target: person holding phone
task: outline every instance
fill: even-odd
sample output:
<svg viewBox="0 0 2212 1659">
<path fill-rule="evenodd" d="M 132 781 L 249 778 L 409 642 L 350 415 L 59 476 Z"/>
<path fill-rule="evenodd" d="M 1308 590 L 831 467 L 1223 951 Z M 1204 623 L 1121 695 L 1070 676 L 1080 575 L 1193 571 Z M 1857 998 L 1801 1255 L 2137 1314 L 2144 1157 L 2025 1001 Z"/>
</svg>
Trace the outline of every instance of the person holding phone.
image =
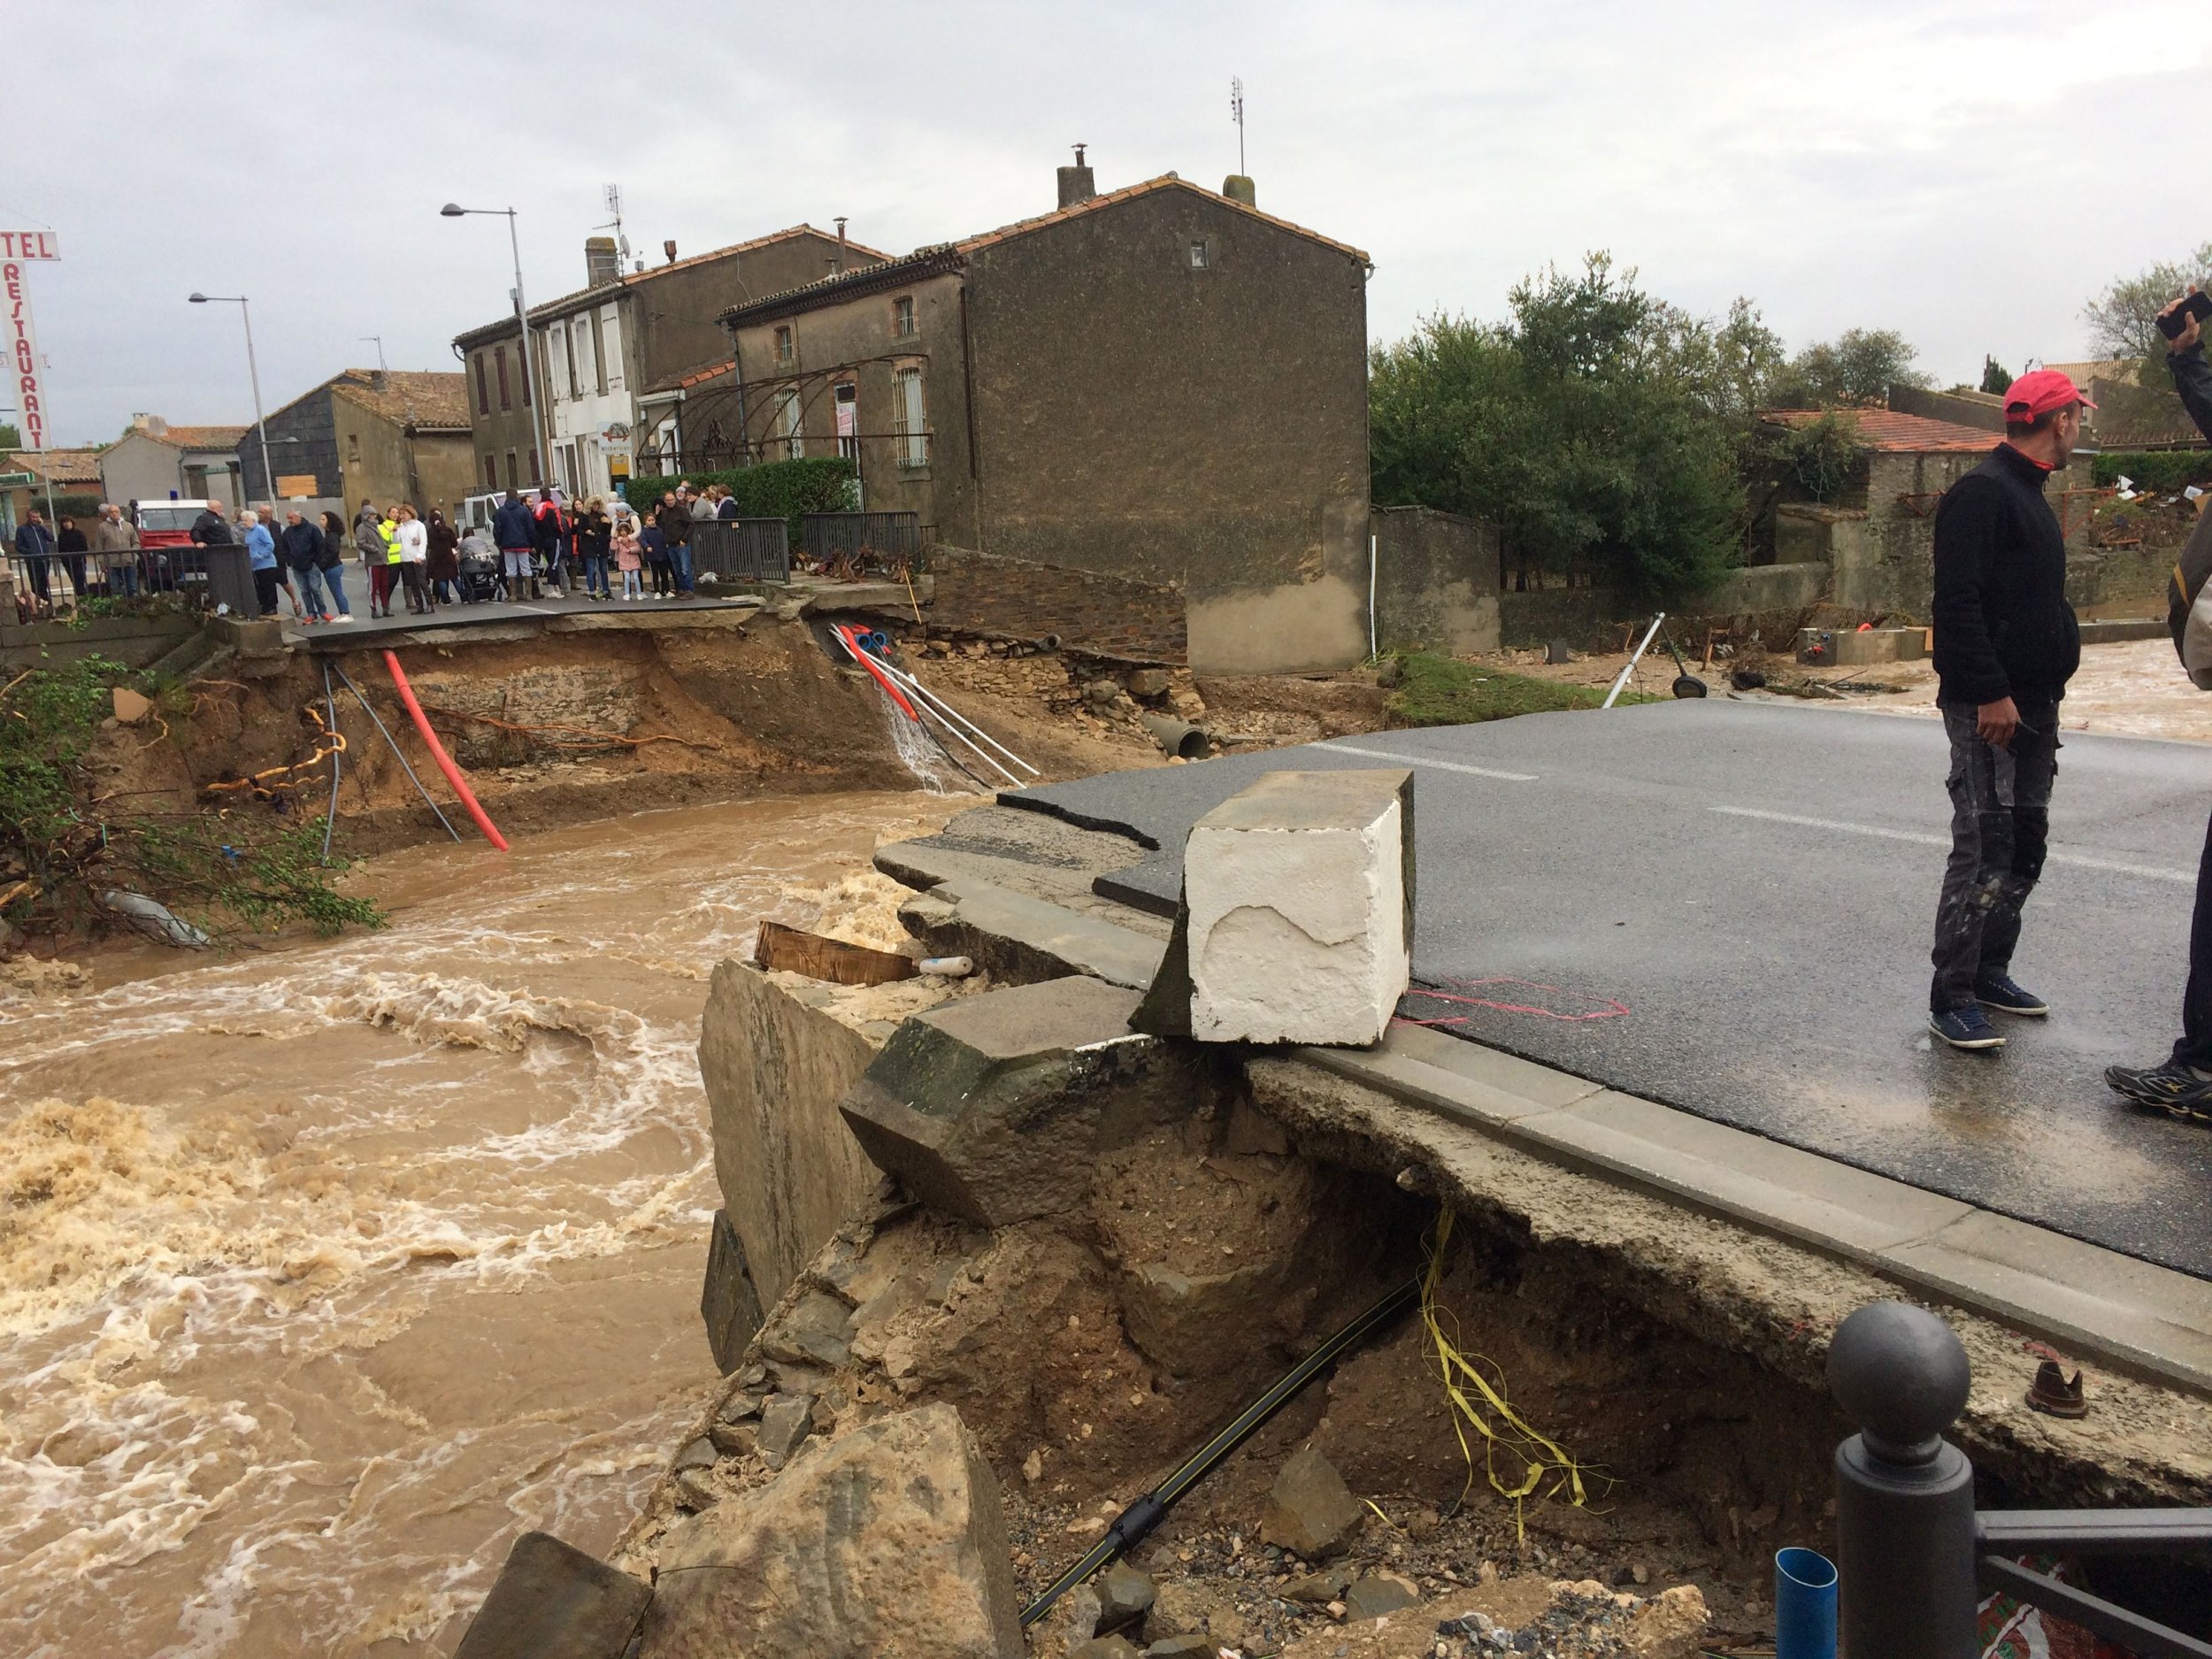
<svg viewBox="0 0 2212 1659">
<path fill-rule="evenodd" d="M 2079 626 L 2064 594 L 2066 563 L 2062 530 L 2044 494 L 2047 480 L 2071 457 L 2086 399 L 2064 373 L 2043 368 L 2016 380 L 2005 396 L 2006 441 L 1944 494 L 1934 520 L 1934 664 L 1950 751 L 1947 787 L 1954 807 L 1952 849 L 1941 885 L 1935 926 L 1929 1025 L 1936 1037 L 1957 1049 L 1993 1050 L 2005 1046 L 1986 1010 L 2020 1018 L 2046 1018 L 2048 1005 L 2009 977 L 2023 910 L 2045 863 L 2058 742 L 2058 705 L 2079 662 Z"/>
<path fill-rule="evenodd" d="M 2165 1060 L 2147 1067 L 2112 1066 L 2104 1072 L 2108 1086 L 2132 1103 L 2186 1119 L 2212 1125 L 2212 826 L 2208 827 L 2196 887 L 2189 946 L 2189 971 L 2183 998 L 2182 1033 Z M 2212 690 L 2212 513 L 2201 512 L 2177 564 L 2169 594 L 2169 625 L 2185 670 L 2199 687 Z M 2162 311 L 2157 322 L 2169 342 L 2167 365 L 2183 404 L 2199 429 L 2212 440 L 2212 365 L 2208 365 L 2203 348 L 2203 326 L 2212 316 L 2212 298 L 2194 287 Z"/>
</svg>

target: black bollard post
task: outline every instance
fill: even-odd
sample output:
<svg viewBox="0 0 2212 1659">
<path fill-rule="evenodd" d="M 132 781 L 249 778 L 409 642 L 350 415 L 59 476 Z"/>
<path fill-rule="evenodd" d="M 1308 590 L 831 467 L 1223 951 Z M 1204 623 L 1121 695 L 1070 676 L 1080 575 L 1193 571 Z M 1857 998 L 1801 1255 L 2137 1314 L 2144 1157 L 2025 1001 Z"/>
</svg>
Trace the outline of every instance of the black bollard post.
<svg viewBox="0 0 2212 1659">
<path fill-rule="evenodd" d="M 1965 1407 L 1971 1372 L 1963 1348 L 1946 1322 L 1925 1310 L 1893 1302 L 1859 1308 L 1837 1328 L 1827 1360 L 1827 1377 L 1832 1395 L 1861 1432 L 1841 1443 L 1836 1454 L 1839 1643 L 1848 1659 L 1976 1659 L 1976 1525 L 1971 1463 L 1941 1436 Z"/>
</svg>

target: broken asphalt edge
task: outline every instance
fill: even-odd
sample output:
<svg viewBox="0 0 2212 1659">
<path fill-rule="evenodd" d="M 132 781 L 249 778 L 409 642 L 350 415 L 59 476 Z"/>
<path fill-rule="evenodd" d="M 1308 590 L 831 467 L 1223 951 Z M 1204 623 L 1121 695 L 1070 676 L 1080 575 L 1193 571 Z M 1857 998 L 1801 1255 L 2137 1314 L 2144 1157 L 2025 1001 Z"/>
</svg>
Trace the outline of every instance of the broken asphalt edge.
<svg viewBox="0 0 2212 1659">
<path fill-rule="evenodd" d="M 1815 1250 L 1941 1302 L 1993 1319 L 2137 1376 L 2212 1395 L 2212 1283 L 1479 1045 L 1415 1025 L 1397 1025 L 1372 1049 L 1302 1048 L 1256 1051 L 1315 1067 L 1578 1172 L 1654 1194 L 1683 1206 Z M 960 936 L 999 942 L 1015 959 L 1046 972 L 1083 972 L 1132 989 L 1148 987 L 1164 948 L 1156 939 L 997 885 L 964 866 L 955 874 L 912 843 L 879 849 L 876 865 L 941 905 L 935 926 Z"/>
</svg>

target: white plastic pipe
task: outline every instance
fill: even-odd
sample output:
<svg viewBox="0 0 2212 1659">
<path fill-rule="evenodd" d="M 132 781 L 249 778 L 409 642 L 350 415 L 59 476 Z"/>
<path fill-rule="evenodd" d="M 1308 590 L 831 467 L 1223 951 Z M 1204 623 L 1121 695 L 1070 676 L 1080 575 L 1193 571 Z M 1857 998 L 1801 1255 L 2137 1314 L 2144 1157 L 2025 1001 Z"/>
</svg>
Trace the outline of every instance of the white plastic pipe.
<svg viewBox="0 0 2212 1659">
<path fill-rule="evenodd" d="M 1370 562 L 1370 584 L 1368 612 L 1370 640 L 1370 661 L 1375 659 L 1379 654 L 1376 610 L 1378 578 L 1378 536 L 1371 533 Z"/>
<path fill-rule="evenodd" d="M 1613 683 L 1601 707 L 1608 709 L 1613 707 L 1617 699 L 1627 683 L 1636 665 L 1656 635 L 1664 619 L 1664 612 L 1656 615 L 1646 634 L 1628 663 Z"/>
<path fill-rule="evenodd" d="M 1015 754 L 982 729 L 962 716 L 939 695 L 926 687 L 912 674 L 879 658 L 879 663 L 902 687 L 925 702 L 934 710 L 957 723 L 1010 760 L 1034 776 L 1041 776 L 1041 771 Z"/>
<path fill-rule="evenodd" d="M 920 725 L 923 711 L 935 715 L 942 726 L 1017 788 L 1024 787 L 1024 781 L 948 720 L 943 713 L 927 701 L 926 695 L 916 706 L 916 720 Z M 899 672 L 879 658 L 864 655 L 856 646 L 841 632 L 837 636 L 856 664 L 880 672 L 889 682 L 903 690 L 911 689 L 910 686 L 902 685 L 900 680 L 911 678 L 899 675 Z"/>
</svg>

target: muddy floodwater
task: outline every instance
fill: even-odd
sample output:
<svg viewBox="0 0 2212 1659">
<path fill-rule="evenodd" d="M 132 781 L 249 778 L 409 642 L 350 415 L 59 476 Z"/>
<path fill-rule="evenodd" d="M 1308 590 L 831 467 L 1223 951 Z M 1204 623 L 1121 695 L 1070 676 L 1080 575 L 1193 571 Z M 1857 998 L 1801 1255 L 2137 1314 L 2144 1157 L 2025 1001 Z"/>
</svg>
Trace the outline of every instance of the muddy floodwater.
<svg viewBox="0 0 2212 1659">
<path fill-rule="evenodd" d="M 696 1306 L 714 1180 L 694 1045 L 712 964 L 747 949 L 758 918 L 814 921 L 825 891 L 888 833 L 946 815 L 927 795 L 872 795 L 766 802 L 653 814 L 540 835 L 503 856 L 480 846 L 425 846 L 376 860 L 358 879 L 394 908 L 388 930 L 215 957 L 142 952 L 102 960 L 93 986 L 60 997 L 0 993 L 0 1652 L 17 1656 L 395 1655 L 449 1651 L 516 1533 L 536 1527 L 601 1551 L 624 1526 L 713 1376 Z"/>
</svg>

